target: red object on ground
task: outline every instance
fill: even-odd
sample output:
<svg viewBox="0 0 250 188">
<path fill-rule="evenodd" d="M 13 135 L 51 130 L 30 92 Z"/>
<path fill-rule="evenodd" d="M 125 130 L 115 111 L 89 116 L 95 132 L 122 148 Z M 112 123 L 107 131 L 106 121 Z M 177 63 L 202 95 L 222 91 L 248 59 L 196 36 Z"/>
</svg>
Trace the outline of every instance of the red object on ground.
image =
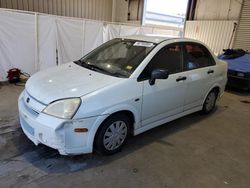
<svg viewBox="0 0 250 188">
<path fill-rule="evenodd" d="M 18 68 L 15 68 L 11 69 L 7 72 L 8 76 L 7 77 L 9 82 L 12 83 L 16 83 L 20 81 L 20 78 L 21 72 Z"/>
</svg>

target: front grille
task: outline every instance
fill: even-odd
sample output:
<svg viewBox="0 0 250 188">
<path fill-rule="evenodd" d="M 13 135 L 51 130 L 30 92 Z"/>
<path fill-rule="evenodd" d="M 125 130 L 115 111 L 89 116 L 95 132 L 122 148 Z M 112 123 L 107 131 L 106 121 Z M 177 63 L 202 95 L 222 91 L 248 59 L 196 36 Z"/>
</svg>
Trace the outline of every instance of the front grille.
<svg viewBox="0 0 250 188">
<path fill-rule="evenodd" d="M 238 77 L 232 76 L 228 76 L 228 80 L 227 84 L 229 87 L 240 88 L 238 89 L 249 90 L 250 88 L 250 80 Z"/>
<path fill-rule="evenodd" d="M 250 73 L 249 72 L 245 72 L 233 70 L 231 70 L 229 68 L 228 72 L 228 76 L 234 76 L 239 78 L 240 79 L 244 79 L 242 78 L 246 79 L 250 79 Z M 239 76 L 238 77 L 239 73 L 245 75 L 243 76 Z"/>
<path fill-rule="evenodd" d="M 36 117 L 39 115 L 39 112 L 36 111 L 31 108 L 23 101 L 25 109 L 33 116 Z"/>
</svg>

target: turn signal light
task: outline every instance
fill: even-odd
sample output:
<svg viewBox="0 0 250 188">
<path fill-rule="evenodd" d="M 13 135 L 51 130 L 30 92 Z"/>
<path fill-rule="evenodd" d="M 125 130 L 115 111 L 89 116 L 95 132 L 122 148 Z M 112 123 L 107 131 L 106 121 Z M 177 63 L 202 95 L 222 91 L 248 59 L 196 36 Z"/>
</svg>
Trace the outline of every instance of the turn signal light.
<svg viewBox="0 0 250 188">
<path fill-rule="evenodd" d="M 88 132 L 88 129 L 86 128 L 76 128 L 75 127 L 74 132 Z"/>
</svg>

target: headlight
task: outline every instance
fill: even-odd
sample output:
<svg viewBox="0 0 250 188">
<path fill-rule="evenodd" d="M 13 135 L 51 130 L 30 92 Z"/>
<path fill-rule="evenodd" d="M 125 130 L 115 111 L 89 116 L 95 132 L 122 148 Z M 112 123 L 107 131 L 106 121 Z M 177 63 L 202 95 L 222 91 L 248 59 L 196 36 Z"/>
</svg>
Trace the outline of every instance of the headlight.
<svg viewBox="0 0 250 188">
<path fill-rule="evenodd" d="M 56 101 L 48 105 L 43 111 L 45 113 L 49 115 L 55 116 L 56 117 L 68 119 L 72 118 L 74 114 L 75 114 L 81 103 L 81 99 L 79 98 L 68 98 L 70 99 L 65 99 Z"/>
</svg>

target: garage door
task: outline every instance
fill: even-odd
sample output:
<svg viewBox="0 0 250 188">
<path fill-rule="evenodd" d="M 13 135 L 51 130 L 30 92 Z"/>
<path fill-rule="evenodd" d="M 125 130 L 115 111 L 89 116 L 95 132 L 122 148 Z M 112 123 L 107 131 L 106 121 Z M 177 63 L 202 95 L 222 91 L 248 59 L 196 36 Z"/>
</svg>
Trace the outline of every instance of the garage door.
<svg viewBox="0 0 250 188">
<path fill-rule="evenodd" d="M 248 0 L 244 0 L 243 2 L 241 16 L 240 15 L 239 25 L 237 30 L 235 39 L 234 44 L 234 48 L 242 48 L 242 49 L 250 51 L 250 38 L 249 34 L 250 28 L 250 1 Z"/>
</svg>

